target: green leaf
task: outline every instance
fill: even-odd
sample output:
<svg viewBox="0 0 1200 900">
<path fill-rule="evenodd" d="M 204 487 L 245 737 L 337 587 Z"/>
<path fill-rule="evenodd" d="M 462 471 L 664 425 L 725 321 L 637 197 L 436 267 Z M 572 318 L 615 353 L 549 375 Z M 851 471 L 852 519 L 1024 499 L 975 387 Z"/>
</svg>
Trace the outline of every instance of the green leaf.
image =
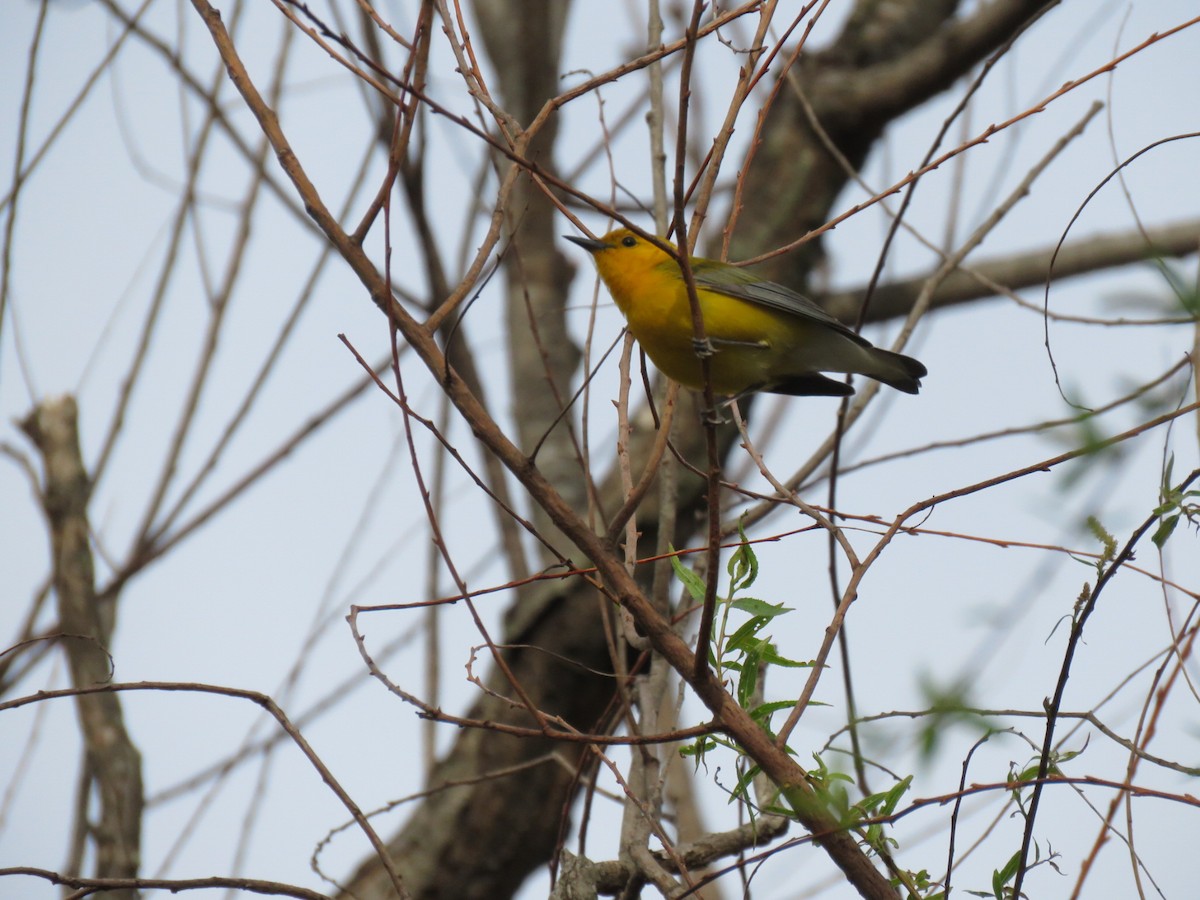
<svg viewBox="0 0 1200 900">
<path fill-rule="evenodd" d="M 895 811 L 900 801 L 911 786 L 913 776 L 910 775 L 901 780 L 883 795 L 885 799 L 882 808 L 882 815 L 892 815 Z"/>
<path fill-rule="evenodd" d="M 697 772 L 706 754 L 718 746 L 717 741 L 710 736 L 701 736 L 693 742 L 684 745 L 679 748 L 679 755 L 684 758 L 695 757 L 695 768 Z"/>
<path fill-rule="evenodd" d="M 737 699 L 739 706 L 746 708 L 753 700 L 758 681 L 759 666 L 756 659 L 747 659 L 738 680 L 736 688 Z"/>
<path fill-rule="evenodd" d="M 768 619 L 791 612 L 793 610 L 781 604 L 774 604 L 754 598 L 746 597 L 740 597 L 732 602 L 732 607 L 756 617 Z"/>
<path fill-rule="evenodd" d="M 779 654 L 777 649 L 773 643 L 769 643 L 763 653 L 762 658 L 763 662 L 770 665 L 792 668 L 810 668 L 815 665 L 815 661 L 802 661 L 792 660 Z"/>
<path fill-rule="evenodd" d="M 1153 543 L 1161 550 L 1176 528 L 1183 515 L 1183 511 L 1177 511 L 1163 517 L 1151 538 Z M 1178 508 L 1178 504 L 1163 505 L 1154 511 L 1160 515 L 1174 508 Z"/>
<path fill-rule="evenodd" d="M 1017 850 L 1003 868 L 994 872 L 992 881 L 993 895 L 999 900 L 1004 900 L 1004 888 L 1015 876 L 1020 863 L 1021 852 Z"/>
<path fill-rule="evenodd" d="M 740 774 L 738 781 L 730 795 L 729 802 L 739 799 L 749 800 L 749 790 L 755 778 L 761 770 L 757 765 L 752 765 Z"/>
<path fill-rule="evenodd" d="M 688 591 L 693 600 L 700 602 L 704 600 L 706 589 L 705 582 L 691 569 L 683 565 L 678 556 L 674 555 L 674 547 L 669 547 L 671 554 L 670 561 L 676 576 Z"/>
<path fill-rule="evenodd" d="M 757 638 L 757 634 L 768 623 L 764 620 L 752 618 L 739 627 L 735 632 L 727 638 L 725 652 L 741 651 L 748 647 L 752 647 L 762 639 Z"/>
<path fill-rule="evenodd" d="M 1019 772 L 1012 780 L 1022 784 L 1030 783 L 1037 780 L 1041 767 L 1039 762 L 1035 762 Z M 1048 766 L 1047 775 L 1050 771 Z"/>
<path fill-rule="evenodd" d="M 774 701 L 760 704 L 749 711 L 751 718 L 759 724 L 766 731 L 773 736 L 774 732 L 770 725 L 770 719 L 777 712 L 791 709 L 795 705 L 790 701 Z"/>
<path fill-rule="evenodd" d="M 745 533 L 742 522 L 738 523 L 738 533 L 742 542 L 731 556 L 727 565 L 727 570 L 731 580 L 729 592 L 730 597 L 740 590 L 750 587 L 757 578 L 759 567 L 757 558 Z"/>
</svg>

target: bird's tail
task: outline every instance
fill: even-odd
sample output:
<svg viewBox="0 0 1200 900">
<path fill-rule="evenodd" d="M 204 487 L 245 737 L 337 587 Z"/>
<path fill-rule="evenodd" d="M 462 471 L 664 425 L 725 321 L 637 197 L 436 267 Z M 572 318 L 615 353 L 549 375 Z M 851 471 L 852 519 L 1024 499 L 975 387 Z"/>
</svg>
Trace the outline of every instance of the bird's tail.
<svg viewBox="0 0 1200 900">
<path fill-rule="evenodd" d="M 911 357 L 880 348 L 872 347 L 870 352 L 875 365 L 874 370 L 862 373 L 898 390 L 911 394 L 918 394 L 920 386 L 920 379 L 927 374 L 927 369 L 922 363 Z"/>
</svg>

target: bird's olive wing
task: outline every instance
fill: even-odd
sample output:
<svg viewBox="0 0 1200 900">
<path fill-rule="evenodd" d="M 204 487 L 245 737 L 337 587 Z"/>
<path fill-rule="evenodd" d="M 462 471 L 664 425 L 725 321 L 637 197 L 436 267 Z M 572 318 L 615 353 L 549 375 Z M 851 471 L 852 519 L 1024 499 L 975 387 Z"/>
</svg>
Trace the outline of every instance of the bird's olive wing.
<svg viewBox="0 0 1200 900">
<path fill-rule="evenodd" d="M 781 285 L 760 279 L 746 270 L 722 264 L 697 264 L 692 269 L 698 286 L 716 292 L 763 306 L 776 311 L 828 327 L 845 335 L 858 343 L 870 346 L 868 342 L 855 333 L 836 318 L 805 296 Z"/>
</svg>

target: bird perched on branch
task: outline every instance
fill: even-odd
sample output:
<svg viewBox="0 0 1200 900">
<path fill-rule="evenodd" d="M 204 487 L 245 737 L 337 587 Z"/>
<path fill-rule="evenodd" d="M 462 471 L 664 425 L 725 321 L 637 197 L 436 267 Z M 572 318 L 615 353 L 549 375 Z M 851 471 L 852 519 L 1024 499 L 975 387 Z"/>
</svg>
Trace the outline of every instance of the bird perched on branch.
<svg viewBox="0 0 1200 900">
<path fill-rule="evenodd" d="M 733 397 L 759 391 L 791 395 L 849 396 L 854 390 L 846 383 L 826 377 L 823 372 L 862 374 L 906 393 L 916 394 L 927 368 L 916 359 L 874 346 L 803 295 L 737 267 L 713 260 L 690 257 L 706 337 L 712 352 L 709 365 L 713 393 Z M 702 391 L 704 380 L 700 354 L 709 348 L 697 344 L 685 280 L 676 257 L 623 227 L 598 239 L 566 237 L 591 253 L 600 276 L 627 321 L 629 330 L 658 369 L 686 387 Z"/>
</svg>

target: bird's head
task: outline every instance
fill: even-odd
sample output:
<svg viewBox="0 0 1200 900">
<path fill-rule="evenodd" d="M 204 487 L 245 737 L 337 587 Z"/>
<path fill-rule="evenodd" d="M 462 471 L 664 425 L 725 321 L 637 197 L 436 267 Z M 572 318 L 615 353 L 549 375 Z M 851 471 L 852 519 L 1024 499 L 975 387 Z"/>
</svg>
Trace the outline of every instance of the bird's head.
<svg viewBox="0 0 1200 900">
<path fill-rule="evenodd" d="M 672 260 L 671 255 L 653 243 L 626 228 L 618 228 L 598 239 L 569 236 L 565 237 L 591 253 L 602 280 L 612 289 L 619 290 L 618 286 L 632 279 L 636 279 L 665 262 Z"/>
</svg>

